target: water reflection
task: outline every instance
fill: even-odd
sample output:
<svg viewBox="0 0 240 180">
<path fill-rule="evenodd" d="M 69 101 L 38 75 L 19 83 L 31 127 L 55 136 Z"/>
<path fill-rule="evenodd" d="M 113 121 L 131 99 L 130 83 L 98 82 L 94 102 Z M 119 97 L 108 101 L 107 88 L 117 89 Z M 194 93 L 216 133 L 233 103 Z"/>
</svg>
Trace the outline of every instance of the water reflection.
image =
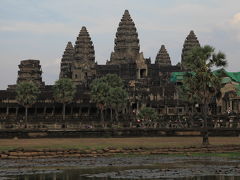
<svg viewBox="0 0 240 180">
<path fill-rule="evenodd" d="M 124 180 L 122 179 L 112 179 L 107 177 L 101 178 L 90 178 L 81 176 L 79 173 L 75 172 L 70 172 L 72 173 L 66 172 L 64 173 L 59 173 L 47 174 L 29 175 L 24 175 L 15 177 L 12 179 L 21 180 Z M 200 177 L 194 177 L 176 178 L 166 178 L 148 179 L 149 180 L 240 180 L 240 176 L 237 177 L 233 176 L 204 176 Z M 126 180 L 138 180 L 134 178 L 135 179 L 123 179 Z M 145 179 L 140 179 L 143 180 Z"/>
</svg>

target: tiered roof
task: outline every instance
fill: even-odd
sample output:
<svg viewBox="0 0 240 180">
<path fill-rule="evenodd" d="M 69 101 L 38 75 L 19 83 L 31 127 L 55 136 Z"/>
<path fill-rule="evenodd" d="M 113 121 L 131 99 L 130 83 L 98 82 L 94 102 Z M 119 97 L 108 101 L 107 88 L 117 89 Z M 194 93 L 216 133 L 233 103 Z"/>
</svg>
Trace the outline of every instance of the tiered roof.
<svg viewBox="0 0 240 180">
<path fill-rule="evenodd" d="M 195 34 L 193 30 L 191 30 L 189 34 L 186 38 L 184 43 L 182 51 L 181 62 L 184 68 L 185 65 L 184 65 L 186 58 L 187 54 L 189 51 L 190 50 L 195 47 L 200 47 L 200 44 L 198 40 L 196 35 Z"/>
<path fill-rule="evenodd" d="M 119 24 L 119 26 L 117 30 L 115 41 L 114 51 L 111 56 L 111 61 L 114 60 L 127 60 L 135 58 L 135 56 L 139 54 L 140 48 L 138 35 L 137 30 L 133 21 L 130 15 L 128 10 L 125 10 L 125 11 Z"/>
<path fill-rule="evenodd" d="M 63 55 L 62 58 L 61 63 L 61 67 L 60 78 L 71 78 L 71 66 L 73 61 L 74 53 L 74 49 L 71 42 L 68 42 Z"/>
<path fill-rule="evenodd" d="M 86 28 L 86 27 L 83 26 L 80 31 L 79 35 L 75 43 L 75 54 L 74 56 L 76 61 L 89 61 L 94 62 L 95 60 L 95 54 L 94 47 L 88 32 Z"/>
<path fill-rule="evenodd" d="M 42 72 L 40 62 L 39 60 L 34 60 L 30 59 L 28 60 L 24 60 L 20 62 L 18 74 L 17 83 L 20 83 L 26 81 L 30 81 L 35 83 L 41 86 L 42 85 L 44 85 L 44 82 L 42 80 Z"/>
<path fill-rule="evenodd" d="M 162 66 L 166 66 L 171 65 L 171 62 L 170 57 L 164 45 L 162 45 L 156 57 L 155 62 L 155 63 L 160 65 Z"/>
</svg>

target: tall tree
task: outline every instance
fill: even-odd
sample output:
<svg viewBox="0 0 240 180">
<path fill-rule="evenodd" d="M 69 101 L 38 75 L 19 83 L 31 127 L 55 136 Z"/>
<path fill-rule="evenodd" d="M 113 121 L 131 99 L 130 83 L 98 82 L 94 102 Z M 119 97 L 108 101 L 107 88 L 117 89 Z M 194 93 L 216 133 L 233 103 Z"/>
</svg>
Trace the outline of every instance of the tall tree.
<svg viewBox="0 0 240 180">
<path fill-rule="evenodd" d="M 54 89 L 54 97 L 55 101 L 56 101 L 63 104 L 63 111 L 62 109 L 63 120 L 65 120 L 65 116 L 66 104 L 67 104 L 73 101 L 76 92 L 76 88 L 74 84 L 71 79 L 67 78 L 61 78 L 55 82 Z"/>
<path fill-rule="evenodd" d="M 109 96 L 108 100 L 110 107 L 114 109 L 115 113 L 116 122 L 117 120 L 118 122 L 119 112 L 121 110 L 123 110 L 127 103 L 128 94 L 127 94 L 126 90 L 121 87 L 117 87 L 115 88 L 110 88 L 109 91 Z"/>
<path fill-rule="evenodd" d="M 104 119 L 103 112 L 106 107 L 108 102 L 109 92 L 109 88 L 110 88 L 108 84 L 102 81 L 102 79 L 95 79 L 91 84 L 90 86 L 91 90 L 91 99 L 96 103 L 98 108 L 99 108 L 101 116 L 101 121 L 104 122 Z"/>
<path fill-rule="evenodd" d="M 27 82 L 22 82 L 17 85 L 16 91 L 17 95 L 16 98 L 19 104 L 23 105 L 25 108 L 25 122 L 27 125 L 28 115 L 28 108 L 29 108 L 34 104 L 36 103 L 38 96 L 40 93 L 39 87 L 34 83 L 33 82 L 29 82 L 25 81 Z"/>
<path fill-rule="evenodd" d="M 208 115 L 208 107 L 210 102 L 220 89 L 221 85 L 221 77 L 212 72 L 214 68 L 222 68 L 226 66 L 227 62 L 225 58 L 225 54 L 221 52 L 215 53 L 215 49 L 208 45 L 203 46 L 205 47 L 197 47 L 192 49 L 188 54 L 186 60 L 186 66 L 191 72 L 186 73 L 184 78 L 182 87 L 184 88 L 184 92 L 189 96 L 189 98 L 193 99 L 200 104 L 202 104 L 204 124 L 203 138 L 202 145 L 209 145 L 208 130 L 208 121 L 207 123 Z"/>
<path fill-rule="evenodd" d="M 123 89 L 123 85 L 124 85 L 122 80 L 118 75 L 114 74 L 108 74 L 102 78 L 96 79 L 92 82 L 90 86 L 91 90 L 91 96 L 93 101 L 97 103 L 98 108 L 100 109 L 101 115 L 101 120 L 104 121 L 103 110 L 107 108 L 110 108 L 111 112 L 111 121 L 112 119 L 112 114 L 113 108 L 115 111 L 116 119 L 118 119 L 118 115 L 119 109 L 125 105 L 126 104 L 127 94 L 125 90 Z"/>
</svg>

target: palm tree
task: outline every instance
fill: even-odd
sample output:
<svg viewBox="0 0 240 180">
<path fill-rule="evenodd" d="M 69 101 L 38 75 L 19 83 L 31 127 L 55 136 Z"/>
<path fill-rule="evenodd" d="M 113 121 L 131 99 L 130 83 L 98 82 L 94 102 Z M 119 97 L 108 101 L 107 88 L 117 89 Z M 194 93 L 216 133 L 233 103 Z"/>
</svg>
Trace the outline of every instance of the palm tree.
<svg viewBox="0 0 240 180">
<path fill-rule="evenodd" d="M 225 58 L 225 54 L 221 52 L 215 53 L 215 49 L 208 45 L 203 46 L 205 47 L 197 47 L 192 49 L 188 54 L 186 60 L 186 67 L 191 71 L 186 74 L 183 83 L 184 92 L 189 95 L 190 98 L 203 105 L 203 113 L 204 125 L 203 138 L 202 145 L 209 145 L 207 115 L 208 117 L 208 106 L 214 95 L 215 97 L 221 86 L 221 77 L 213 73 L 213 68 L 222 68 L 226 66 L 227 62 Z"/>
<path fill-rule="evenodd" d="M 104 120 L 103 112 L 106 107 L 108 103 L 109 89 L 110 88 L 107 83 L 103 82 L 101 79 L 97 79 L 93 81 L 90 86 L 91 90 L 91 99 L 96 103 L 98 108 L 99 108 L 101 116 L 101 121 L 103 124 Z"/>
<path fill-rule="evenodd" d="M 118 120 L 119 114 L 119 110 L 124 108 L 126 106 L 127 102 L 128 95 L 126 91 L 126 90 L 121 87 L 119 87 L 113 88 L 113 87 L 109 89 L 109 97 L 108 101 L 111 108 L 114 109 L 115 113 L 115 118 L 117 122 Z"/>
<path fill-rule="evenodd" d="M 74 98 L 76 92 L 76 88 L 71 79 L 67 78 L 62 78 L 55 82 L 54 89 L 54 99 L 58 102 L 63 104 L 63 109 L 62 113 L 63 117 L 63 120 L 65 120 L 65 114 L 66 104 L 71 103 Z"/>
<path fill-rule="evenodd" d="M 91 98 L 97 105 L 101 113 L 101 121 L 104 122 L 103 110 L 107 108 L 111 109 L 111 121 L 112 119 L 112 113 L 113 109 L 115 110 L 116 120 L 118 120 L 118 113 L 119 109 L 125 106 L 127 98 L 127 94 L 125 90 L 123 89 L 123 85 L 124 85 L 122 80 L 118 75 L 114 74 L 108 74 L 102 78 L 96 79 L 92 82 L 90 86 L 91 90 Z"/>
<path fill-rule="evenodd" d="M 22 82 L 18 84 L 17 83 L 16 94 L 17 92 L 16 100 L 17 100 L 19 104 L 23 105 L 25 108 L 25 124 L 27 124 L 28 114 L 28 108 L 29 108 L 34 104 L 36 103 L 38 96 L 40 93 L 39 87 L 34 83 L 33 82 L 29 82 L 25 81 L 26 82 Z"/>
</svg>

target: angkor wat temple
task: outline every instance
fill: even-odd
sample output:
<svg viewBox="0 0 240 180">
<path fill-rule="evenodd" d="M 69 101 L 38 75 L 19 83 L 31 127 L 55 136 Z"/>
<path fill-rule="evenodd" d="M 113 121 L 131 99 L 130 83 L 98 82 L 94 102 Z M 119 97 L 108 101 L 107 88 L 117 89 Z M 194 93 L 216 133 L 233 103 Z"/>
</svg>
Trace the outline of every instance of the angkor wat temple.
<svg viewBox="0 0 240 180">
<path fill-rule="evenodd" d="M 183 44 L 181 62 L 176 65 L 172 65 L 170 57 L 164 45 L 161 45 L 159 52 L 156 52 L 156 57 L 153 63 L 150 58 L 145 58 L 143 52 L 140 52 L 140 43 L 137 30 L 128 10 L 125 10 L 116 32 L 115 43 L 114 49 L 110 56 L 110 60 L 106 61 L 106 65 L 100 65 L 96 63 L 94 46 L 86 27 L 82 27 L 74 45 L 69 41 L 61 59 L 59 78 L 71 78 L 77 87 L 77 92 L 74 101 L 67 105 L 66 114 L 66 122 L 69 122 L 68 127 L 83 123 L 98 122 L 100 119 L 96 104 L 91 101 L 89 86 L 92 80 L 108 74 L 116 74 L 123 79 L 129 95 L 129 104 L 126 108 L 122 110 L 120 119 L 124 122 L 134 121 L 136 117 L 136 113 L 143 107 L 147 106 L 156 109 L 163 121 L 179 122 L 196 113 L 201 113 L 201 105 L 193 105 L 180 99 L 175 88 L 181 83 L 182 78 L 181 73 L 185 71 L 184 65 L 186 54 L 191 49 L 196 46 L 201 46 L 194 32 L 190 31 Z M 46 124 L 50 125 L 62 121 L 62 105 L 54 101 L 53 94 L 53 85 L 46 85 L 42 80 L 42 70 L 39 60 L 24 60 L 20 62 L 17 80 L 17 83 L 25 81 L 32 81 L 38 84 L 41 88 L 41 94 L 39 97 L 38 102 L 29 109 L 29 122 L 37 124 Z M 237 78 L 237 74 L 226 72 L 224 87 L 220 90 L 223 92 L 221 100 L 214 99 L 209 108 L 209 112 L 213 115 L 223 115 L 230 111 L 238 114 L 240 110 L 239 96 L 234 87 L 239 84 L 239 78 Z M 24 118 L 24 107 L 18 104 L 15 91 L 16 85 L 10 85 L 6 90 L 0 90 L 0 121 L 7 123 L 13 122 L 16 124 L 21 123 Z M 105 111 L 105 119 L 109 119 L 109 112 L 107 108 Z"/>
</svg>

